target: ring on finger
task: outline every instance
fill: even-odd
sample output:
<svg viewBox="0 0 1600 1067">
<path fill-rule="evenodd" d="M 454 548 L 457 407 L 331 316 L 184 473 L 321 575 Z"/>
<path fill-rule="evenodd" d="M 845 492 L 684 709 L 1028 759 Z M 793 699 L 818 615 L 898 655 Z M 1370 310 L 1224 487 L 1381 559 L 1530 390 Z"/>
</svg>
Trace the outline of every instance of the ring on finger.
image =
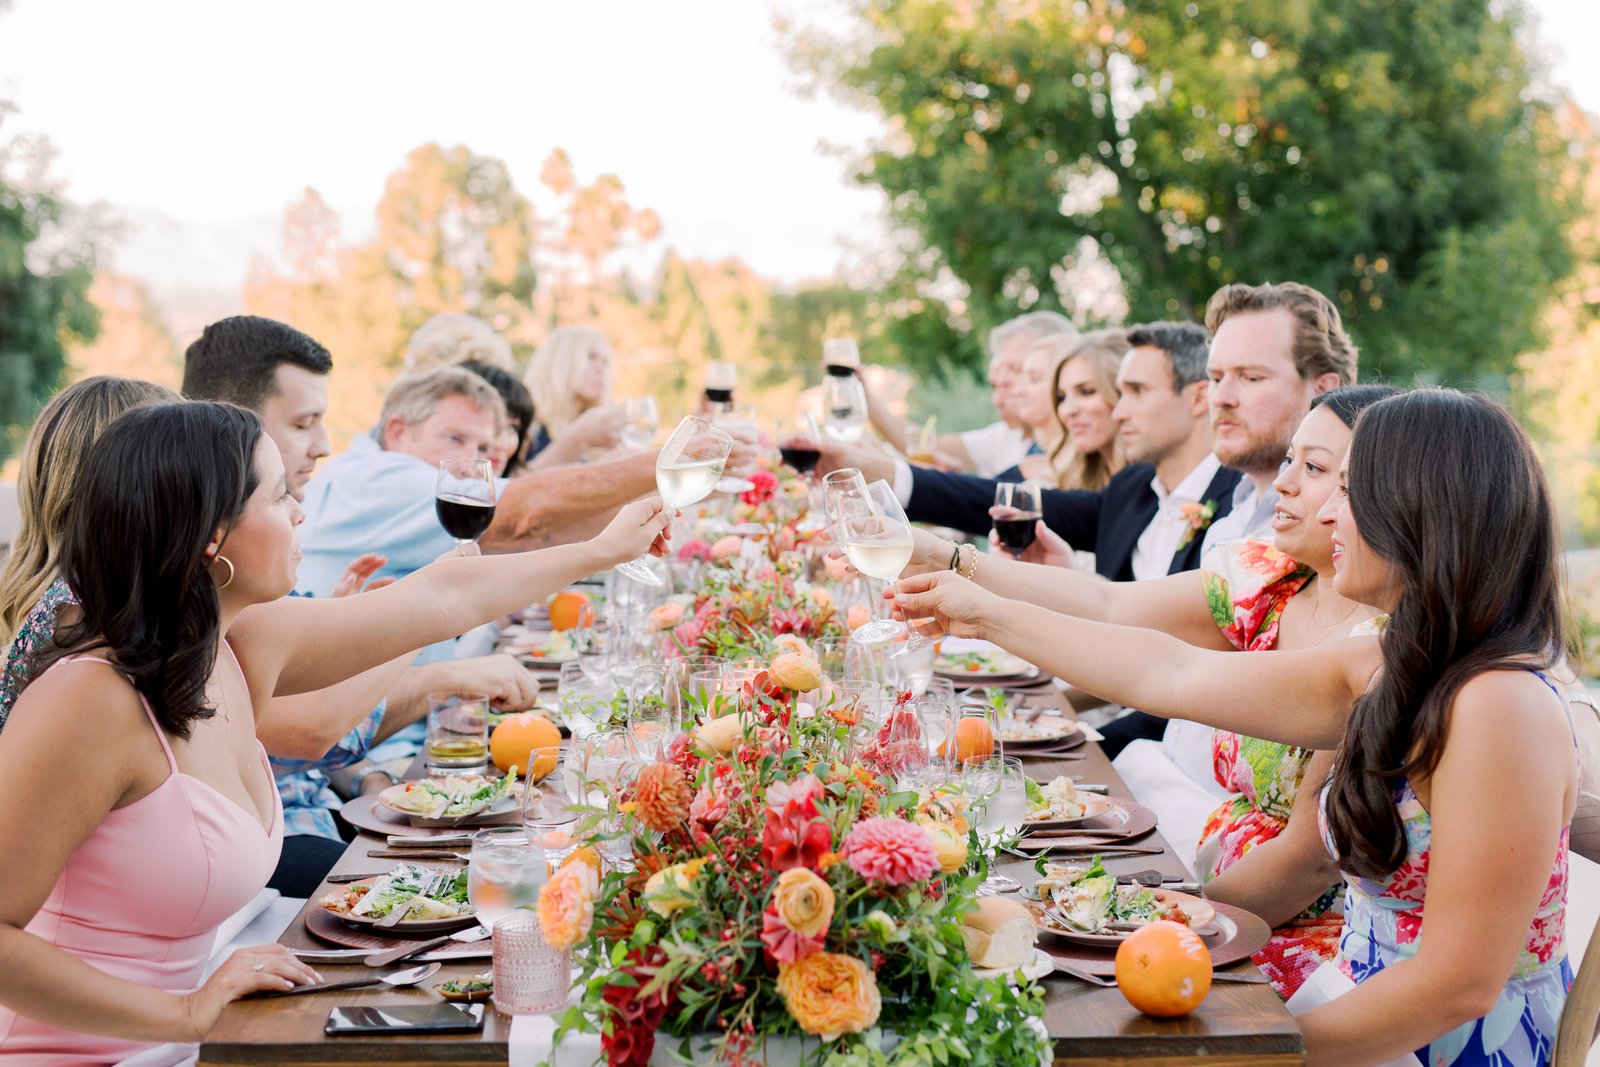
<svg viewBox="0 0 1600 1067">
<path fill-rule="evenodd" d="M 264 970 L 266 964 L 259 962 L 253 964 L 251 968 L 253 972 L 260 972 Z"/>
</svg>

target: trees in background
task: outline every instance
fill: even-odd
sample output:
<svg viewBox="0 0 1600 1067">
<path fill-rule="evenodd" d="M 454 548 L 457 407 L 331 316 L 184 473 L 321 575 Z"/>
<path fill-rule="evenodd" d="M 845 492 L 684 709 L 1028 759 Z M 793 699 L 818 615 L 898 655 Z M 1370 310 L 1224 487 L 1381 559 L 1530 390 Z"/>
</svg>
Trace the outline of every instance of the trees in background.
<svg viewBox="0 0 1600 1067">
<path fill-rule="evenodd" d="M 61 383 L 66 369 L 66 343 L 72 340 L 89 341 L 97 334 L 99 316 L 88 295 L 97 255 L 98 227 L 94 214 L 75 209 L 61 198 L 60 189 L 48 178 L 49 148 L 42 141 L 16 138 L 0 142 L 0 463 L 18 448 L 38 409 Z M 0 120 L 10 107 L 0 100 Z"/>
<path fill-rule="evenodd" d="M 893 220 L 910 238 L 890 289 L 893 339 L 913 362 L 978 364 L 977 340 L 988 327 L 1023 310 L 1058 307 L 1086 326 L 1110 319 L 1197 318 L 1210 292 L 1232 281 L 1299 279 L 1336 298 L 1373 372 L 1457 382 L 1511 369 L 1515 354 L 1535 346 L 1548 296 L 1571 265 L 1563 228 L 1577 208 L 1558 182 L 1567 146 L 1546 103 L 1529 87 L 1533 72 L 1518 40 L 1518 6 L 1477 0 L 1309 0 L 1305 3 L 1087 0 L 843 0 L 844 16 L 829 29 L 788 27 L 793 62 L 821 85 L 882 114 L 891 132 L 859 160 L 857 177 L 886 191 Z"/>
</svg>

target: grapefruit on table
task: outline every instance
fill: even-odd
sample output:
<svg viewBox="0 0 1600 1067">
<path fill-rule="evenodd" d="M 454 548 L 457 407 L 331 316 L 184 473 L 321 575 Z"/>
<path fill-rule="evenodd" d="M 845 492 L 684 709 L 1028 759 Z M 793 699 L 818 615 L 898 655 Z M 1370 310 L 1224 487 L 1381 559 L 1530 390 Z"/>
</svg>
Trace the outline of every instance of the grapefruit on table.
<svg viewBox="0 0 1600 1067">
<path fill-rule="evenodd" d="M 591 627 L 594 622 L 594 612 L 590 598 L 585 594 L 577 591 L 567 590 L 554 595 L 548 603 L 548 611 L 552 630 L 563 631 Z"/>
<path fill-rule="evenodd" d="M 1209 952 L 1200 936 L 1186 925 L 1162 919 L 1136 930 L 1118 948 L 1115 959 L 1115 975 L 1118 987 L 1129 1003 L 1145 1014 L 1160 1017 L 1174 1017 L 1188 1014 L 1205 999 L 1211 986 L 1213 966 Z"/>
<path fill-rule="evenodd" d="M 985 719 L 973 716 L 960 719 L 955 734 L 956 761 L 959 763 L 970 757 L 992 755 L 995 751 L 993 732 Z M 943 758 L 946 753 L 946 743 L 940 743 L 937 754 Z"/>
<path fill-rule="evenodd" d="M 528 782 L 538 782 L 554 770 L 557 761 L 553 753 L 546 753 L 535 756 L 536 750 L 560 748 L 561 738 L 558 728 L 546 718 L 533 712 L 524 712 L 507 717 L 495 728 L 490 738 L 490 755 L 496 766 L 504 772 L 514 765 L 525 769 Z"/>
</svg>

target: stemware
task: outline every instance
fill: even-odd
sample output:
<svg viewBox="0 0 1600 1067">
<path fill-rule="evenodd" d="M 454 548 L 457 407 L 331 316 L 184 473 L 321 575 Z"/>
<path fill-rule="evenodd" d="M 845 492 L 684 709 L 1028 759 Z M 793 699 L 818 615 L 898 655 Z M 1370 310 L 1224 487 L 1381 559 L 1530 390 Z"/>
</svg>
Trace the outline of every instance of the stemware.
<svg viewBox="0 0 1600 1067">
<path fill-rule="evenodd" d="M 628 449 L 639 450 L 647 449 L 653 444 L 659 428 L 659 416 L 655 398 L 651 396 L 624 397 L 618 401 L 623 417 L 623 424 L 619 434 L 620 443 Z"/>
<path fill-rule="evenodd" d="M 491 930 L 499 920 L 536 904 L 540 890 L 548 878 L 547 862 L 543 849 L 529 841 L 523 827 L 507 827 L 488 828 L 474 834 L 468 869 L 468 898 L 481 924 Z"/>
<path fill-rule="evenodd" d="M 459 547 L 475 543 L 492 523 L 496 506 L 496 491 L 492 465 L 488 459 L 445 459 L 438 464 L 435 499 L 437 517 Z"/>
<path fill-rule="evenodd" d="M 828 486 L 826 505 L 836 541 L 841 544 L 851 564 L 864 575 L 881 582 L 893 581 L 910 560 L 913 546 L 911 526 L 887 482 L 880 480 L 861 487 L 852 482 Z M 906 624 L 887 618 L 887 608 L 879 591 L 869 582 L 868 587 L 874 621 L 856 629 L 851 637 L 861 643 L 884 643 L 907 633 Z"/>
<path fill-rule="evenodd" d="M 781 459 L 788 466 L 807 479 L 811 478 L 821 458 L 822 444 L 822 434 L 812 414 L 807 410 L 779 421 L 776 441 Z"/>
<path fill-rule="evenodd" d="M 730 403 L 712 417 L 713 424 L 734 438 L 750 445 L 757 445 L 762 437 L 758 417 L 753 406 L 737 408 Z M 727 472 L 717 482 L 715 488 L 717 492 L 733 494 L 746 492 L 754 488 L 754 484 L 737 472 Z"/>
<path fill-rule="evenodd" d="M 841 377 L 854 375 L 860 369 L 860 357 L 857 342 L 852 338 L 828 338 L 823 341 L 823 362 L 828 375 Z"/>
<path fill-rule="evenodd" d="M 853 375 L 839 376 L 829 374 L 823 381 L 824 431 L 835 440 L 844 443 L 854 443 L 861 438 L 868 419 L 866 394 L 861 381 Z"/>
<path fill-rule="evenodd" d="M 657 487 L 666 505 L 672 508 L 682 508 L 698 502 L 710 494 L 716 486 L 732 448 L 733 440 L 726 432 L 695 416 L 687 416 L 681 421 L 659 453 L 656 466 Z M 619 565 L 616 569 L 628 577 L 650 585 L 665 585 L 664 581 L 651 570 L 649 556 L 642 556 Z"/>
<path fill-rule="evenodd" d="M 1027 812 L 1025 777 L 1020 758 L 995 755 L 976 755 L 963 760 L 963 784 L 970 798 L 982 811 L 978 826 L 979 833 L 988 835 L 1015 834 L 1020 831 Z M 979 893 L 1011 892 L 1021 887 L 1019 882 L 1005 875 L 990 874 L 978 888 Z"/>
<path fill-rule="evenodd" d="M 1040 486 L 1035 482 L 996 482 L 994 504 L 990 512 L 995 533 L 1000 544 L 1014 556 L 1020 556 L 1035 540 L 1037 523 L 1042 516 Z"/>
</svg>

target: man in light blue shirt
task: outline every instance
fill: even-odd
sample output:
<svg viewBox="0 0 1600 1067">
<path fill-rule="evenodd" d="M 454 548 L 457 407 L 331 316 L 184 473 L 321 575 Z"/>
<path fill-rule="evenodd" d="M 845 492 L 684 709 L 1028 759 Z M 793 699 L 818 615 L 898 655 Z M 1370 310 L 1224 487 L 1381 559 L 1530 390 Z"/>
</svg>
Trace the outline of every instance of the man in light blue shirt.
<svg viewBox="0 0 1600 1067">
<path fill-rule="evenodd" d="M 452 549 L 454 541 L 438 522 L 434 500 L 438 465 L 442 460 L 487 458 L 505 418 L 501 397 L 481 378 L 458 367 L 400 379 L 389 392 L 373 436 L 357 438 L 346 452 L 331 461 L 307 484 L 304 505 L 307 517 L 301 532 L 300 588 L 320 595 L 332 587 L 352 553 L 379 552 L 389 558 L 380 575 L 401 578 Z M 484 551 L 516 551 L 569 542 L 595 533 L 628 501 L 654 490 L 654 450 L 613 460 L 531 471 L 498 482 L 495 518 L 479 542 Z"/>
</svg>

